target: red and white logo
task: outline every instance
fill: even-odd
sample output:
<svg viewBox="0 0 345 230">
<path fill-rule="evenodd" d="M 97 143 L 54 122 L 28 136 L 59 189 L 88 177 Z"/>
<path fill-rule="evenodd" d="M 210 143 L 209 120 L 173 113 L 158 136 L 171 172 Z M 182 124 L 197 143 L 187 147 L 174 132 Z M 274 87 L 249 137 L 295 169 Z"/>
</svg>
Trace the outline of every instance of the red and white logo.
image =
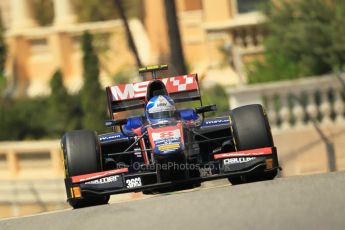
<svg viewBox="0 0 345 230">
<path fill-rule="evenodd" d="M 152 133 L 152 137 L 154 141 L 160 140 L 162 139 L 179 138 L 181 137 L 181 133 L 179 129 L 178 128 L 176 129 L 167 131 L 153 132 Z"/>
<path fill-rule="evenodd" d="M 122 84 L 110 87 L 114 102 L 115 101 L 128 100 L 133 99 L 144 98 L 146 94 L 147 88 L 150 81 L 146 81 L 142 82 L 125 84 Z M 198 90 L 198 85 L 196 79 L 196 74 L 190 74 L 188 75 L 178 76 L 174 77 L 161 79 L 161 81 L 165 84 L 167 89 L 169 93 L 174 93 L 181 92 L 185 91 Z"/>
<path fill-rule="evenodd" d="M 194 77 L 194 76 L 185 75 L 181 77 L 170 78 L 170 82 L 172 82 L 173 87 L 177 87 L 177 91 L 180 92 L 180 91 L 184 91 L 188 90 L 187 87 L 191 86 L 193 83 L 195 78 Z M 166 83 L 165 84 L 168 86 Z"/>
<path fill-rule="evenodd" d="M 169 138 L 174 137 L 174 132 L 172 131 L 169 131 L 165 132 L 160 132 L 159 135 L 160 133 L 160 138 L 164 138 L 163 139 L 165 138 Z"/>
<path fill-rule="evenodd" d="M 118 101 L 132 99 L 138 98 L 145 97 L 149 81 L 146 81 L 137 83 L 122 84 L 111 87 L 111 91 L 113 96 L 113 100 L 116 101 Z"/>
</svg>

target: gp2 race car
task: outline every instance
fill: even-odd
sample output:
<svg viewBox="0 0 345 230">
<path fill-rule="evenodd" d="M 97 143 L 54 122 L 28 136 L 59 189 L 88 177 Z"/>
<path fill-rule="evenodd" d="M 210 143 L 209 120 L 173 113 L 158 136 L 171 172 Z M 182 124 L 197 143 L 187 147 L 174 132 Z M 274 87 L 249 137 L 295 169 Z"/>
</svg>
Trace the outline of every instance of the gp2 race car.
<svg viewBox="0 0 345 230">
<path fill-rule="evenodd" d="M 106 88 L 108 107 L 112 120 L 106 121 L 106 125 L 113 128 L 113 132 L 99 135 L 95 131 L 81 130 L 67 132 L 62 138 L 61 142 L 65 171 L 65 184 L 68 202 L 73 208 L 77 208 L 108 203 L 111 194 L 117 194 L 131 192 L 142 192 L 146 194 L 158 193 L 199 186 L 201 182 L 215 179 L 226 178 L 233 184 L 238 184 L 273 179 L 277 174 L 279 167 L 276 147 L 274 145 L 267 117 L 261 105 L 255 104 L 243 106 L 230 110 L 227 115 L 207 119 L 204 114 L 216 110 L 216 105 L 203 106 L 200 93 L 198 78 L 196 74 L 162 78 L 157 74 L 161 71 L 167 69 L 166 65 L 144 67 L 139 70 L 140 74 L 152 75 L 151 79 L 142 82 L 116 85 Z M 198 101 L 201 106 L 194 108 L 176 109 L 175 103 L 180 105 L 192 101 Z M 136 116 L 128 116 L 134 110 L 139 110 L 140 114 Z M 120 118 L 121 114 L 127 118 Z"/>
</svg>

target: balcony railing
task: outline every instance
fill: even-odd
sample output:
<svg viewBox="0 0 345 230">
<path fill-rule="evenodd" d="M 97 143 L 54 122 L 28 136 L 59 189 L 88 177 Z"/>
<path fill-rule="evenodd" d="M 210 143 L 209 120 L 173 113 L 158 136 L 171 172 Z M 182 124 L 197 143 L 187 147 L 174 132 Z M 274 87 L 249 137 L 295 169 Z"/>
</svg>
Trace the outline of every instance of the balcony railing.
<svg viewBox="0 0 345 230">
<path fill-rule="evenodd" d="M 230 103 L 232 108 L 247 104 L 259 103 L 265 106 L 272 128 L 279 130 L 285 130 L 291 128 L 296 128 L 311 125 L 313 121 L 319 122 L 323 124 L 334 124 L 345 121 L 344 116 L 345 107 L 344 100 L 344 90 L 343 83 L 345 80 L 345 76 L 337 77 L 333 75 L 308 78 L 290 81 L 243 86 L 243 87 L 235 89 L 229 89 Z"/>
<path fill-rule="evenodd" d="M 0 169 L 0 179 L 34 179 L 35 177 L 47 179 L 63 178 L 63 170 L 62 161 L 60 153 L 60 145 L 58 140 L 53 141 L 34 141 L 12 142 L 1 142 L 0 147 L 0 165 L 2 166 Z"/>
</svg>

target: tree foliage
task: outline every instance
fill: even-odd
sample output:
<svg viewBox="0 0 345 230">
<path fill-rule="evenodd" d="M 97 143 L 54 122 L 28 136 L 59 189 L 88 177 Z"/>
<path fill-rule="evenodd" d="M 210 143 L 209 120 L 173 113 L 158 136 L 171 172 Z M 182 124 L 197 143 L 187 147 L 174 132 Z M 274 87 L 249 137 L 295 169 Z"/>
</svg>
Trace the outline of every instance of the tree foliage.
<svg viewBox="0 0 345 230">
<path fill-rule="evenodd" d="M 46 114 L 47 126 L 47 136 L 52 137 L 58 138 L 62 136 L 64 132 L 72 130 L 81 128 L 81 119 L 82 113 L 77 99 L 79 99 L 78 95 L 73 96 L 68 94 L 66 89 L 63 84 L 61 71 L 57 70 L 54 74 L 50 82 L 51 91 L 51 95 L 47 99 L 47 110 Z"/>
<path fill-rule="evenodd" d="M 101 1 L 97 0 L 72 0 L 72 5 L 77 16 L 79 22 L 105 21 L 106 20 L 118 19 L 119 15 L 114 5 L 112 0 L 105 0 Z M 54 19 L 54 5 L 53 0 L 32 0 L 33 6 L 33 15 L 40 26 L 48 26 L 52 24 Z M 129 18 L 134 17 L 142 18 L 142 0 L 125 0 L 124 3 L 124 8 Z"/>
<path fill-rule="evenodd" d="M 345 29 L 342 24 L 345 20 L 345 1 L 335 0 L 311 0 L 307 1 L 301 0 L 273 1 L 264 8 L 264 12 L 267 18 L 266 28 L 269 34 L 264 43 L 266 50 L 266 56 L 265 61 L 257 62 L 248 68 L 249 72 L 249 82 L 252 83 L 258 82 L 297 78 L 306 76 L 321 75 L 343 67 L 345 63 Z"/>
<path fill-rule="evenodd" d="M 0 95 L 1 97 L 1 92 L 3 87 L 4 87 L 5 82 L 4 77 L 5 65 L 7 53 L 7 49 L 4 37 L 4 29 L 3 24 L 1 18 L 1 13 L 0 15 Z"/>
<path fill-rule="evenodd" d="M 92 36 L 86 32 L 83 37 L 82 45 L 84 54 L 83 59 L 83 68 L 84 84 L 78 95 L 69 95 L 63 84 L 61 71 L 55 72 L 50 82 L 51 94 L 49 97 L 32 98 L 21 98 L 13 100 L 5 100 L 0 97 L 0 140 L 17 140 L 30 139 L 53 138 L 59 138 L 66 131 L 78 129 L 88 129 L 98 131 L 105 131 L 104 122 L 106 118 L 106 101 L 105 92 L 101 89 L 99 81 L 99 64 L 97 56 L 92 45 Z"/>
<path fill-rule="evenodd" d="M 33 8 L 33 14 L 37 22 L 40 26 L 48 26 L 52 24 L 53 23 L 54 15 L 54 5 L 52 0 L 33 0 L 32 2 L 34 7 Z"/>
<path fill-rule="evenodd" d="M 77 11 L 79 21 L 81 22 L 98 21 L 102 21 L 114 19 L 118 19 L 120 17 L 115 5 L 114 5 L 112 0 L 98 1 L 100 0 L 72 0 L 73 5 L 76 13 Z M 141 0 L 125 0 L 124 3 L 124 8 L 128 17 L 141 17 L 141 4 L 142 4 Z"/>
<path fill-rule="evenodd" d="M 77 129 L 81 129 L 81 120 L 82 114 L 79 95 L 69 95 L 63 85 L 61 72 L 57 71 L 53 76 L 50 84 L 52 91 L 51 95 L 47 97 L 30 98 L 4 99 L 0 97 L 0 140 L 18 140 L 31 139 L 54 138 L 60 138 L 64 132 Z"/>
<path fill-rule="evenodd" d="M 44 120 L 45 116 L 45 112 L 47 107 L 47 102 L 45 98 L 38 98 L 32 99 L 22 98 L 17 100 L 9 101 L 5 101 L 0 99 L 0 104 L 1 108 L 0 113 L 0 140 L 12 140 L 33 139 L 37 139 L 45 137 L 47 133 L 46 128 L 46 124 Z"/>
<path fill-rule="evenodd" d="M 106 99 L 104 90 L 102 90 L 100 85 L 99 78 L 100 71 L 99 66 L 99 60 L 95 51 L 92 44 L 92 36 L 89 32 L 85 32 L 82 38 L 83 60 L 83 73 L 84 83 L 80 93 L 82 106 L 83 116 L 82 122 L 83 128 L 93 130 L 103 130 L 104 125 L 104 121 L 106 118 L 106 104 L 105 106 Z"/>
<path fill-rule="evenodd" d="M 207 113 L 207 116 L 211 116 L 220 115 L 226 113 L 229 109 L 229 103 L 227 99 L 228 98 L 227 94 L 225 90 L 221 85 L 217 84 L 215 85 L 207 88 L 203 88 L 201 92 L 203 103 L 205 105 L 217 104 L 217 111 L 212 113 Z"/>
</svg>

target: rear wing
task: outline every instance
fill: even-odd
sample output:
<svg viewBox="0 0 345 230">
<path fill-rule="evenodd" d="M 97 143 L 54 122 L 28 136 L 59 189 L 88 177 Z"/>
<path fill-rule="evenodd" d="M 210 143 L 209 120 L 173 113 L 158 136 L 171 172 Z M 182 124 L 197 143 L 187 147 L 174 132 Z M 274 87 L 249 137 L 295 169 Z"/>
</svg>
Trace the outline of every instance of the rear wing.
<svg viewBox="0 0 345 230">
<path fill-rule="evenodd" d="M 106 87 L 108 102 L 109 112 L 112 114 L 117 112 L 141 108 L 145 106 L 145 99 L 147 91 L 147 87 L 150 81 L 146 81 L 134 83 L 122 84 Z M 168 78 L 158 79 L 162 81 L 165 85 L 170 97 L 175 101 L 175 103 L 188 101 L 201 100 L 198 79 L 197 74 L 189 74 L 187 75 L 177 76 Z"/>
</svg>

